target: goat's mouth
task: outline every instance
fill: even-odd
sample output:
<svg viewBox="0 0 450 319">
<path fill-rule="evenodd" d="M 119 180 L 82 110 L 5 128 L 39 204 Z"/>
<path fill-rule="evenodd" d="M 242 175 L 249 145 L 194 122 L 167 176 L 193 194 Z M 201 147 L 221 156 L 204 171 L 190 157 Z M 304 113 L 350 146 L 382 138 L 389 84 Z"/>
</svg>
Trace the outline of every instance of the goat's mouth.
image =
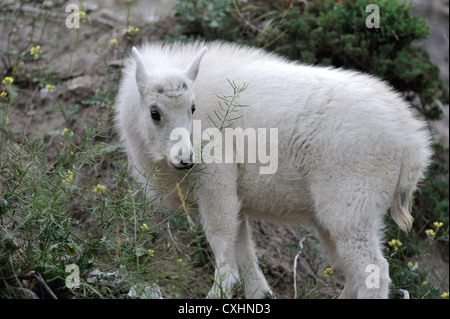
<svg viewBox="0 0 450 319">
<path fill-rule="evenodd" d="M 194 163 L 185 163 L 181 161 L 181 162 L 177 164 L 171 163 L 171 165 L 175 168 L 179 170 L 187 170 L 191 169 L 194 165 Z"/>
</svg>

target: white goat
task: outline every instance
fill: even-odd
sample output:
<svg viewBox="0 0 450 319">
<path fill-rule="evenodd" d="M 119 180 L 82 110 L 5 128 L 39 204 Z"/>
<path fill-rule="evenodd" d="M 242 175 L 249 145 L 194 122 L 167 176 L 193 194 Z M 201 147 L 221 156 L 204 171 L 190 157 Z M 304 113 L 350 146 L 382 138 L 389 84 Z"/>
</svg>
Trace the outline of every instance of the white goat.
<svg viewBox="0 0 450 319">
<path fill-rule="evenodd" d="M 207 297 L 230 297 L 240 274 L 243 281 L 247 298 L 261 298 L 272 292 L 259 267 L 251 238 L 247 215 L 292 224 L 303 222 L 313 225 L 331 258 L 346 276 L 346 284 L 341 294 L 343 298 L 387 298 L 389 285 L 388 264 L 382 253 L 381 234 L 384 217 L 390 207 L 390 214 L 403 231 L 408 231 L 413 220 L 409 212 L 411 198 L 418 182 L 423 176 L 431 156 L 430 139 L 425 123 L 418 121 L 402 98 L 383 82 L 371 76 L 347 70 L 303 65 L 257 49 L 215 42 L 207 43 L 194 42 L 169 44 L 155 43 L 132 49 L 132 57 L 125 64 L 117 100 L 117 124 L 131 164 L 140 172 L 138 179 L 144 184 L 156 165 L 165 178 L 151 181 L 165 197 L 187 171 L 189 180 L 201 185 L 189 195 L 198 201 L 198 209 L 206 236 L 215 257 L 215 282 Z M 249 85 L 239 96 L 241 117 L 232 122 L 235 128 L 278 128 L 278 160 L 276 172 L 272 174 L 260 174 L 258 163 L 200 163 L 192 169 L 194 149 L 190 138 L 194 118 L 205 124 L 218 107 L 218 97 L 230 96 L 230 82 Z M 165 201 L 169 207 L 180 207 L 179 199 L 176 192 Z M 371 285 L 366 282 L 372 270 L 379 276 Z M 258 148 L 268 150 L 264 139 L 258 137 Z M 183 133 L 172 135 L 176 129 Z M 176 143 L 179 150 L 173 153 Z"/>
</svg>

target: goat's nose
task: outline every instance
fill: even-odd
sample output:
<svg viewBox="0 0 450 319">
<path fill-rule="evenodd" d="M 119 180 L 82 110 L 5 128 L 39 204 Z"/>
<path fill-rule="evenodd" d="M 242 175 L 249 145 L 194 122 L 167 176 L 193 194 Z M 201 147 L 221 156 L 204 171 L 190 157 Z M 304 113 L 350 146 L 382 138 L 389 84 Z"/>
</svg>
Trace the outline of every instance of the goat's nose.
<svg viewBox="0 0 450 319">
<path fill-rule="evenodd" d="M 193 150 L 191 149 L 189 153 L 189 158 L 187 158 L 187 155 L 185 158 L 179 157 L 179 161 L 177 165 L 175 165 L 176 168 L 183 169 L 188 169 L 192 168 L 194 164 L 193 157 Z"/>
<path fill-rule="evenodd" d="M 189 163 L 184 163 L 182 160 L 180 163 L 180 167 L 178 168 L 183 169 L 189 169 L 193 167 L 194 165 L 195 164 L 191 162 Z"/>
</svg>

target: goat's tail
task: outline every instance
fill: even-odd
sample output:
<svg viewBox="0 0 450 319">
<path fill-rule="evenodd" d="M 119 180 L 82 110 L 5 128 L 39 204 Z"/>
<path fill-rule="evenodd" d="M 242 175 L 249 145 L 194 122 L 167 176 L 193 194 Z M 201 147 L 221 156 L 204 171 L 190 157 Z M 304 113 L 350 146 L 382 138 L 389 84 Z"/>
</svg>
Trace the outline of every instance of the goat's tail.
<svg viewBox="0 0 450 319">
<path fill-rule="evenodd" d="M 422 144 L 423 147 L 418 147 L 419 143 L 408 151 L 405 150 L 403 154 L 398 183 L 391 206 L 390 213 L 392 217 L 397 224 L 404 232 L 408 232 L 411 228 L 413 223 L 413 218 L 410 212 L 412 205 L 413 192 L 417 189 L 417 185 L 421 179 L 423 179 L 426 170 L 429 164 L 432 153 L 428 143 L 426 144 Z M 427 139 L 425 135 L 423 139 Z"/>
<path fill-rule="evenodd" d="M 397 224 L 404 232 L 408 232 L 411 228 L 413 223 L 413 218 L 410 212 L 412 195 L 412 191 L 408 192 L 404 191 L 396 191 L 391 207 L 390 212 L 391 216 Z"/>
</svg>

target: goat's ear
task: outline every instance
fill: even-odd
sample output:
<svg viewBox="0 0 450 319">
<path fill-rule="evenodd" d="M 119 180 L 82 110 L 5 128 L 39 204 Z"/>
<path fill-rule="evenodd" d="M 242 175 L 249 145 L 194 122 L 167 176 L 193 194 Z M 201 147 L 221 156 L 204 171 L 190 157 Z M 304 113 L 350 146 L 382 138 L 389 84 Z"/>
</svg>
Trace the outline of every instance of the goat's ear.
<svg viewBox="0 0 450 319">
<path fill-rule="evenodd" d="M 138 50 L 134 47 L 132 49 L 132 54 L 135 60 L 136 64 L 136 68 L 135 72 L 136 76 L 136 81 L 138 88 L 139 91 L 141 95 L 144 93 L 144 89 L 148 80 L 148 73 L 146 67 L 144 63 L 141 55 Z"/>
<path fill-rule="evenodd" d="M 192 82 L 194 82 L 198 74 L 200 63 L 207 49 L 206 47 L 203 47 L 193 60 L 187 67 L 184 72 L 184 73 L 188 79 Z"/>
</svg>

